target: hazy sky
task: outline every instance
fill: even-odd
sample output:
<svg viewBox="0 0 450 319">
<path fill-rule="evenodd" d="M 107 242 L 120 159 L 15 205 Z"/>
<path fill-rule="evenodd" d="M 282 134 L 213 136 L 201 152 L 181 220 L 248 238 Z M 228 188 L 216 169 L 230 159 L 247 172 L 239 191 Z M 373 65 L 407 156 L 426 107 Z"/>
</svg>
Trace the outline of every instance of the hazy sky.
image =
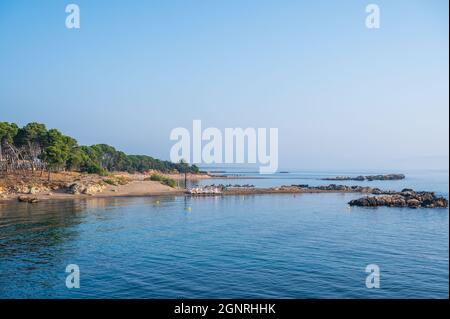
<svg viewBox="0 0 450 319">
<path fill-rule="evenodd" d="M 173 142 L 169 140 L 170 130 L 180 126 L 191 128 L 193 119 L 201 119 L 204 127 L 279 127 L 279 168 L 379 168 L 448 167 L 449 141 L 449 100 L 448 1 L 391 1 L 282 1 L 248 0 L 80 1 L 33 1 L 1 0 L 0 5 L 0 120 L 23 125 L 31 121 L 42 122 L 76 138 L 82 144 L 108 143 L 129 153 L 141 153 L 167 159 Z M 77 30 L 65 28 L 65 7 L 69 2 L 78 4 L 81 11 L 81 28 Z M 365 6 L 370 3 L 378 4 L 381 11 L 381 29 L 367 29 Z"/>
</svg>

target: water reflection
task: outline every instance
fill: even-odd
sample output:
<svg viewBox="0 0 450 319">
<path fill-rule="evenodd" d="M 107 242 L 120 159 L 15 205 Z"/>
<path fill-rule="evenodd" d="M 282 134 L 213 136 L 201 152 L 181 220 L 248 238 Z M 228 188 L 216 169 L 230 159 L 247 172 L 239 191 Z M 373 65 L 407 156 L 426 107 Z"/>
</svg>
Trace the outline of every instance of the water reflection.
<svg viewBox="0 0 450 319">
<path fill-rule="evenodd" d="M 91 198 L 86 200 L 41 202 L 33 205 L 13 202 L 0 205 L 0 298 L 103 298 L 107 297 L 136 298 L 165 298 L 188 297 L 193 298 L 272 297 L 286 298 L 319 297 L 448 297 L 448 210 L 416 210 L 380 208 L 375 210 L 355 208 L 349 213 L 346 203 L 358 194 L 284 194 L 273 195 L 197 197 L 171 196 L 128 198 Z M 385 288 L 375 292 L 365 289 L 365 265 L 375 261 L 383 263 Z M 82 273 L 81 290 L 68 290 L 65 286 L 65 268 L 70 262 L 79 265 Z M 405 282 L 405 273 L 414 280 Z"/>
<path fill-rule="evenodd" d="M 76 201 L 66 201 L 62 202 L 44 202 L 36 204 L 16 203 L 0 204 L 0 244 L 2 248 L 0 251 L 0 258 L 6 257 L 19 251 L 19 249 L 21 254 L 28 252 L 37 252 L 59 244 L 64 241 L 71 239 L 78 234 L 74 226 L 80 223 L 80 214 L 85 208 L 85 203 Z"/>
</svg>

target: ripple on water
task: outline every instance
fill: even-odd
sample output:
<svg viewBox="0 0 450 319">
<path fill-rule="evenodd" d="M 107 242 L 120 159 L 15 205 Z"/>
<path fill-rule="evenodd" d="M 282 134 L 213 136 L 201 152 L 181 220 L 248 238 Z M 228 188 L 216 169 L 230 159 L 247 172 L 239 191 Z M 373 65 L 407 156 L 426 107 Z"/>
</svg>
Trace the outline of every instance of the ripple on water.
<svg viewBox="0 0 450 319">
<path fill-rule="evenodd" d="M 58 298 L 62 297 L 93 298 L 107 297 L 126 298 L 172 298 L 183 297 L 198 298 L 231 297 L 254 298 L 351 298 L 448 297 L 448 209 L 419 210 L 379 208 L 371 210 L 360 208 L 348 209 L 346 204 L 355 194 L 303 194 L 299 196 L 277 195 L 266 196 L 205 198 L 161 197 L 159 205 L 154 205 L 154 199 L 138 198 L 43 202 L 32 206 L 15 203 L 0 206 L 0 298 Z M 65 289 L 65 266 L 71 263 L 79 264 L 81 271 L 81 288 L 76 290 Z M 382 289 L 377 290 L 365 288 L 365 266 L 373 263 L 380 265 Z"/>
</svg>

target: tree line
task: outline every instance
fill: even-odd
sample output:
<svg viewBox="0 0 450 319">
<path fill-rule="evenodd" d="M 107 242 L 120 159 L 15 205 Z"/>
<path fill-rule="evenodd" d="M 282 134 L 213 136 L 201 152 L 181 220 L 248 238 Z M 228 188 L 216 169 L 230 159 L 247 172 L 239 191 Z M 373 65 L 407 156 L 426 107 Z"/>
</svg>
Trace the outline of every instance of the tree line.
<svg viewBox="0 0 450 319">
<path fill-rule="evenodd" d="M 0 122 L 0 171 L 6 173 L 20 170 L 25 171 L 45 171 L 52 172 L 66 170 L 100 174 L 102 175 L 112 171 L 142 172 L 153 169 L 168 173 L 173 171 L 195 173 L 199 172 L 198 167 L 184 162 L 176 163 L 157 159 L 144 155 L 128 155 L 107 144 L 98 144 L 90 146 L 80 146 L 74 138 L 64 135 L 56 129 L 47 129 L 45 125 L 40 123 L 29 123 L 21 128 L 14 123 Z"/>
</svg>

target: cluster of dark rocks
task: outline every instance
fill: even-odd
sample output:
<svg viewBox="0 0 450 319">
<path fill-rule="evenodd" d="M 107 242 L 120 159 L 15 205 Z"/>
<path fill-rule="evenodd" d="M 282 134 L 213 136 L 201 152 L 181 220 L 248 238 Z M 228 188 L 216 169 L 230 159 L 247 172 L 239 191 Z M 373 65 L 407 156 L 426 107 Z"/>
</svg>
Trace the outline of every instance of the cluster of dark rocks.
<svg viewBox="0 0 450 319">
<path fill-rule="evenodd" d="M 36 197 L 32 196 L 20 196 L 17 198 L 19 202 L 34 203 L 36 203 L 40 200 Z"/>
<path fill-rule="evenodd" d="M 291 187 L 304 188 L 309 188 L 309 185 L 307 184 L 292 184 Z"/>
<path fill-rule="evenodd" d="M 400 180 L 405 178 L 405 174 L 388 174 L 386 175 L 374 175 L 362 176 L 362 175 L 354 177 L 348 176 L 340 176 L 334 177 L 324 178 L 321 180 L 326 180 L 345 181 L 349 180 L 354 181 L 363 181 L 368 180 L 366 181 L 383 180 Z"/>
<path fill-rule="evenodd" d="M 219 187 L 223 189 L 230 188 L 251 188 L 255 187 L 255 185 L 249 184 L 230 184 L 225 185 L 223 184 L 212 184 L 207 186 L 214 187 Z"/>
<path fill-rule="evenodd" d="M 380 206 L 397 207 L 422 208 L 444 208 L 448 207 L 448 200 L 442 197 L 438 197 L 432 192 L 417 192 L 411 189 L 404 189 L 400 192 L 390 191 L 382 191 L 378 189 L 373 189 L 371 193 L 376 195 L 381 194 L 378 196 L 368 196 L 350 201 L 349 206 L 376 207 Z"/>
<path fill-rule="evenodd" d="M 378 189 L 365 186 L 367 187 L 361 186 L 353 186 L 341 185 L 333 184 L 318 186 L 310 186 L 307 184 L 293 184 L 290 186 L 280 186 L 283 187 L 294 187 L 306 190 L 332 191 L 341 192 L 352 192 L 371 193 L 375 190 L 376 192 Z"/>
<path fill-rule="evenodd" d="M 350 206 L 376 207 L 378 206 L 399 207 L 422 208 L 444 208 L 448 207 L 448 199 L 436 196 L 433 192 L 419 192 L 412 189 L 406 188 L 401 191 L 383 190 L 366 186 L 351 186 L 334 184 L 317 186 L 310 186 L 307 184 L 301 184 L 283 185 L 279 187 L 263 188 L 255 188 L 254 185 L 225 185 L 221 184 L 217 185 L 214 184 L 209 187 L 219 187 L 226 194 L 236 195 L 237 194 L 258 194 L 281 193 L 326 193 L 330 192 L 343 193 L 358 193 L 371 194 L 367 196 L 348 202 Z"/>
<path fill-rule="evenodd" d="M 339 185 L 333 184 L 329 184 L 331 185 L 317 186 L 313 187 L 313 189 L 323 190 L 328 191 L 333 191 L 352 192 L 370 193 L 374 190 L 371 187 L 355 186 Z"/>
</svg>

